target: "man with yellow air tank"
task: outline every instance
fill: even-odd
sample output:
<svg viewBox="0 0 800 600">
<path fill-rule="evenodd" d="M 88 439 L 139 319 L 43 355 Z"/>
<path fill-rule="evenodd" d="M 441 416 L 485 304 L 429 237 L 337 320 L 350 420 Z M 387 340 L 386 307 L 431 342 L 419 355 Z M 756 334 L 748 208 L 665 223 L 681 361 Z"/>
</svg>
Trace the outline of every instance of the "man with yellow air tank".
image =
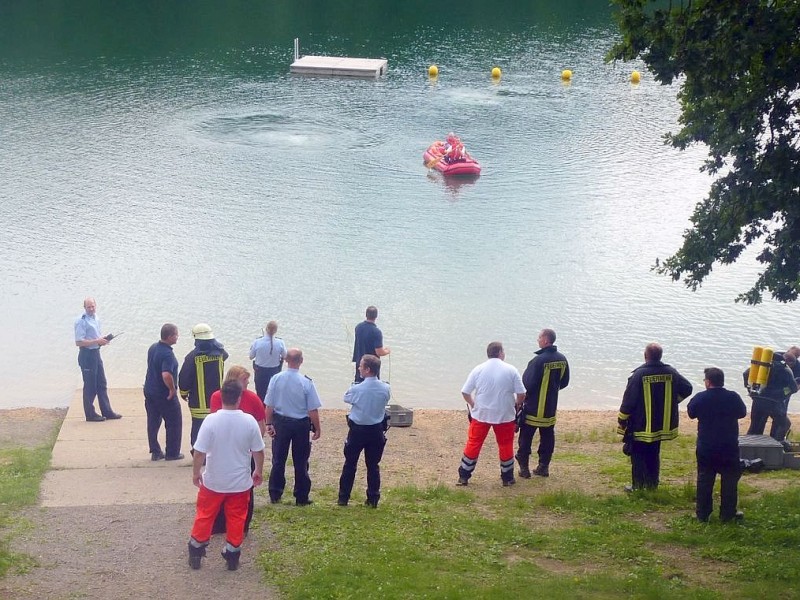
<svg viewBox="0 0 800 600">
<path fill-rule="evenodd" d="M 778 441 L 783 442 L 790 427 L 790 422 L 787 415 L 788 398 L 799 389 L 792 371 L 784 359 L 784 353 L 774 352 L 768 348 L 754 347 L 751 367 L 743 372 L 744 384 L 752 401 L 750 414 L 751 420 L 747 435 L 763 435 L 768 417 L 773 419 L 769 435 Z"/>
</svg>

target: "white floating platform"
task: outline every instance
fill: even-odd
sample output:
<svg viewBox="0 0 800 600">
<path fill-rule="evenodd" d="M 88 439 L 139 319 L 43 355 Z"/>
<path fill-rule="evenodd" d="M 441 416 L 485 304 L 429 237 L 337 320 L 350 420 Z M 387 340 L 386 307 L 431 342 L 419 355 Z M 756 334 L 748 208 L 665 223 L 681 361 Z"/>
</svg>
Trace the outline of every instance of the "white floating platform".
<svg viewBox="0 0 800 600">
<path fill-rule="evenodd" d="M 317 56 L 303 56 L 291 64 L 290 69 L 291 73 L 315 75 L 347 76 L 356 77 L 375 77 L 385 74 L 388 69 L 388 61 L 384 59 L 375 59 Z"/>
</svg>

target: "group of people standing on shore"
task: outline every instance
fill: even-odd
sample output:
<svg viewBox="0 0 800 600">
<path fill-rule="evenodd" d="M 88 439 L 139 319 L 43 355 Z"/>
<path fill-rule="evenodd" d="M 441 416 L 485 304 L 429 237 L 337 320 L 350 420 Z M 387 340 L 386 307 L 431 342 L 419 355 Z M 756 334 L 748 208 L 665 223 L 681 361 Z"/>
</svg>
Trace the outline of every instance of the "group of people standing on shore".
<svg viewBox="0 0 800 600">
<path fill-rule="evenodd" d="M 224 369 L 228 354 L 207 323 L 200 323 L 191 328 L 195 346 L 186 356 L 180 369 L 172 348 L 178 342 L 178 326 L 167 322 L 162 326 L 159 340 L 148 349 L 144 391 L 150 460 L 181 460 L 182 418 L 179 397 L 188 403 L 192 419 L 191 437 L 194 484 L 199 488 L 195 520 L 188 545 L 190 567 L 199 569 L 212 533 L 226 532 L 226 544 L 222 554 L 230 571 L 238 568 L 242 542 L 248 530 L 253 511 L 254 489 L 263 482 L 264 434 L 271 438 L 272 462 L 268 480 L 270 502 L 280 503 L 286 484 L 285 470 L 290 450 L 294 469 L 294 496 L 296 506 L 311 505 L 309 466 L 311 443 L 323 433 L 319 417 L 321 402 L 312 380 L 299 372 L 304 359 L 301 349 L 287 347 L 277 335 L 277 322 L 268 322 L 263 336 L 254 341 L 249 352 L 255 374 L 256 394 L 247 389 L 251 372 L 239 365 Z M 344 401 L 351 406 L 347 419 L 349 431 L 344 444 L 344 461 L 339 486 L 338 505 L 348 506 L 360 456 L 364 454 L 367 471 L 366 506 L 377 508 L 380 497 L 380 463 L 386 442 L 390 386 L 379 380 L 380 357 L 391 353 L 375 323 L 378 308 L 371 306 L 366 309 L 366 319 L 356 327 L 353 360 L 356 366 L 355 381 L 344 395 Z M 84 408 L 88 422 L 122 417 L 111 409 L 99 347 L 108 344 L 112 336 L 103 337 L 93 298 L 84 300 L 84 314 L 75 321 L 75 338 L 84 380 Z M 162 421 L 165 425 L 166 453 L 159 444 L 158 434 Z M 102 415 L 94 413 L 94 397 L 98 397 Z"/>
<path fill-rule="evenodd" d="M 555 445 L 555 426 L 559 390 L 569 385 L 570 375 L 568 360 L 555 346 L 556 334 L 552 329 L 543 329 L 538 336 L 539 349 L 521 376 L 516 368 L 504 362 L 505 356 L 501 342 L 491 342 L 487 348 L 487 360 L 472 370 L 460 392 L 469 408 L 469 425 L 467 439 L 458 471 L 457 485 L 467 486 L 476 466 L 481 449 L 490 429 L 495 431 L 500 463 L 500 479 L 503 486 L 515 485 L 514 458 L 517 463 L 519 476 L 527 479 L 534 475 L 548 478 Z M 658 343 L 650 343 L 644 349 L 644 363 L 634 370 L 628 380 L 618 415 L 617 432 L 623 436 L 623 452 L 630 457 L 632 483 L 625 490 L 655 489 L 659 485 L 661 443 L 678 437 L 679 403 L 693 394 L 690 382 L 674 368 L 662 361 L 663 349 Z M 738 509 L 738 482 L 741 475 L 738 421 L 746 416 L 748 410 L 739 394 L 724 387 L 725 378 L 722 369 L 711 367 L 704 369 L 704 390 L 692 397 L 687 407 L 688 417 L 698 420 L 696 517 L 703 522 L 708 521 L 713 509 L 712 494 L 717 474 L 721 480 L 720 520 L 724 522 L 744 518 Z M 792 346 L 786 353 L 775 353 L 767 385 L 758 391 L 748 388 L 753 404 L 749 434 L 763 434 L 767 417 L 773 418 L 772 436 L 783 442 L 790 425 L 787 414 L 789 397 L 798 390 L 800 348 Z M 533 436 L 539 431 L 538 464 L 532 471 L 529 464 Z M 515 432 L 519 433 L 516 454 L 513 449 Z M 744 372 L 746 387 L 749 372 Z"/>
<path fill-rule="evenodd" d="M 161 327 L 160 340 L 149 347 L 144 388 L 149 448 L 152 461 L 184 459 L 180 452 L 182 422 L 179 396 L 188 403 L 192 418 L 193 483 L 199 488 L 196 517 L 189 544 L 189 564 L 198 569 L 212 533 L 226 532 L 225 558 L 228 568 L 235 571 L 253 510 L 253 488 L 263 482 L 264 434 L 272 440 L 272 462 L 267 486 L 271 503 L 280 502 L 286 485 L 285 467 L 291 450 L 294 469 L 294 498 L 297 506 L 311 505 L 309 466 L 311 442 L 321 437 L 320 400 L 312 380 L 299 372 L 304 356 L 298 348 L 288 348 L 277 335 L 277 323 L 271 321 L 249 350 L 255 375 L 256 394 L 247 389 L 251 373 L 243 366 L 231 366 L 224 377 L 227 352 L 207 324 L 201 322 L 191 329 L 195 344 L 180 367 L 172 349 L 178 339 L 178 328 L 168 322 Z M 559 391 L 570 384 L 568 359 L 556 348 L 556 331 L 542 328 L 537 339 L 539 348 L 522 375 L 506 361 L 501 341 L 488 344 L 486 360 L 471 371 L 460 392 L 468 407 L 469 423 L 466 442 L 458 470 L 457 485 L 468 486 L 489 430 L 493 430 L 498 446 L 502 486 L 515 485 L 515 460 L 520 478 L 548 477 L 555 446 L 555 429 Z M 617 430 L 623 437 L 623 452 L 631 458 L 631 484 L 626 491 L 658 487 L 661 443 L 678 437 L 679 404 L 693 393 L 691 382 L 662 360 L 662 346 L 653 342 L 644 349 L 644 361 L 629 377 L 618 416 Z M 390 353 L 376 322 L 377 308 L 369 306 L 364 321 L 356 327 L 353 357 L 356 380 L 343 396 L 350 407 L 337 503 L 348 506 L 360 456 L 363 451 L 367 470 L 366 506 L 377 508 L 380 497 L 380 463 L 386 442 L 390 385 L 380 380 L 381 357 Z M 724 388 L 724 373 L 714 366 L 704 370 L 705 390 L 695 395 L 687 405 L 688 417 L 698 419 L 696 516 L 707 522 L 712 511 L 712 491 L 717 474 L 721 479 L 720 521 L 743 518 L 736 505 L 739 475 L 738 420 L 746 416 L 746 407 L 738 393 Z M 75 321 L 75 338 L 84 381 L 83 402 L 87 422 L 122 418 L 111 409 L 100 351 L 114 336 L 102 336 L 93 298 L 84 300 L 84 314 Z M 750 394 L 753 400 L 749 434 L 763 434 L 767 418 L 773 418 L 771 435 L 783 442 L 790 425 L 786 412 L 789 396 L 798 390 L 800 348 L 775 354 L 767 386 Z M 538 464 L 531 470 L 532 443 L 538 431 Z M 165 453 L 158 442 L 158 432 L 163 421 L 166 432 Z M 93 410 L 96 396 L 101 412 Z"/>
</svg>

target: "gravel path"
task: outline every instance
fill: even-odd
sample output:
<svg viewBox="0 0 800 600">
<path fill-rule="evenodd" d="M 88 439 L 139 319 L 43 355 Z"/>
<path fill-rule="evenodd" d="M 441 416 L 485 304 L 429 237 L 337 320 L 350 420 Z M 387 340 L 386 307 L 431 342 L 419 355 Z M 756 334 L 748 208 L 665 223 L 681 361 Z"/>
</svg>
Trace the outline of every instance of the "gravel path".
<svg viewBox="0 0 800 600">
<path fill-rule="evenodd" d="M 187 564 L 187 541 L 195 507 L 184 504 L 160 504 L 147 506 L 133 505 L 113 507 L 31 509 L 24 514 L 36 526 L 14 538 L 13 550 L 34 556 L 40 567 L 23 576 L 11 576 L 0 582 L 0 598 L 29 599 L 72 599 L 223 598 L 228 597 L 268 599 L 278 597 L 278 593 L 261 580 L 261 570 L 254 563 L 263 532 L 254 530 L 244 545 L 240 567 L 236 572 L 227 571 L 219 553 L 224 543 L 224 536 L 214 536 L 200 570 L 192 571 Z"/>
<path fill-rule="evenodd" d="M 54 508 L 31 507 L 21 512 L 22 519 L 14 527 L 12 550 L 32 556 L 38 565 L 26 574 L 10 574 L 0 582 L 0 599 L 71 599 L 215 598 L 235 597 L 268 600 L 279 597 L 277 591 L 261 579 L 262 570 L 255 564 L 260 542 L 270 533 L 254 529 L 244 545 L 240 568 L 235 572 L 228 571 L 220 554 L 225 536 L 214 536 L 200 571 L 192 571 L 187 564 L 187 539 L 194 515 L 194 506 L 190 504 L 153 504 L 142 505 Z M 67 410 L 20 409 L 0 411 L 0 448 L 39 446 L 48 442 Z"/>
</svg>

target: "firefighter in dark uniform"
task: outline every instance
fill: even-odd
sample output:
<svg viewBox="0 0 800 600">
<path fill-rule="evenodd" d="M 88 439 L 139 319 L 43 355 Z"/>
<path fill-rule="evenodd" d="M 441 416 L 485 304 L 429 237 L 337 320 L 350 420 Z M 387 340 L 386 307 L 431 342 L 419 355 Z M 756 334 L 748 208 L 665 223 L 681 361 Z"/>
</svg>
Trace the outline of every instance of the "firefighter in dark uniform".
<svg viewBox="0 0 800 600">
<path fill-rule="evenodd" d="M 678 404 L 692 393 L 692 384 L 675 369 L 661 361 L 663 350 L 659 344 L 652 343 L 647 345 L 644 352 L 645 363 L 633 371 L 627 383 L 618 417 L 618 433 L 624 436 L 626 454 L 630 452 L 632 471 L 632 486 L 626 486 L 626 490 L 658 487 L 659 479 L 661 441 L 677 438 L 679 418 Z"/>
<path fill-rule="evenodd" d="M 552 329 L 543 329 L 538 336 L 539 349 L 534 357 L 529 363 L 522 378 L 527 393 L 518 420 L 519 429 L 518 450 L 515 456 L 519 466 L 519 475 L 523 478 L 530 478 L 529 462 L 534 434 L 539 430 L 538 465 L 532 473 L 544 477 L 549 477 L 549 465 L 554 451 L 555 441 L 554 427 L 556 422 L 556 415 L 559 390 L 565 388 L 569 383 L 570 374 L 568 362 L 565 356 L 558 351 L 555 345 L 556 335 Z"/>
<path fill-rule="evenodd" d="M 763 435 L 768 417 L 772 419 L 770 437 L 780 442 L 784 441 L 791 425 L 787 412 L 790 396 L 798 391 L 798 386 L 791 368 L 785 360 L 784 353 L 775 352 L 773 356 L 769 375 L 766 386 L 760 390 L 753 389 L 748 386 L 750 369 L 745 370 L 743 374 L 744 384 L 752 400 L 750 425 L 747 432 L 748 435 Z"/>
<path fill-rule="evenodd" d="M 202 322 L 191 329 L 195 340 L 195 348 L 186 355 L 179 374 L 179 389 L 181 397 L 188 403 L 192 419 L 192 424 L 190 441 L 193 447 L 203 421 L 210 412 L 210 397 L 215 391 L 219 390 L 223 381 L 224 367 L 224 361 L 228 358 L 228 354 L 221 343 L 214 338 L 214 334 L 210 326 Z"/>
</svg>

